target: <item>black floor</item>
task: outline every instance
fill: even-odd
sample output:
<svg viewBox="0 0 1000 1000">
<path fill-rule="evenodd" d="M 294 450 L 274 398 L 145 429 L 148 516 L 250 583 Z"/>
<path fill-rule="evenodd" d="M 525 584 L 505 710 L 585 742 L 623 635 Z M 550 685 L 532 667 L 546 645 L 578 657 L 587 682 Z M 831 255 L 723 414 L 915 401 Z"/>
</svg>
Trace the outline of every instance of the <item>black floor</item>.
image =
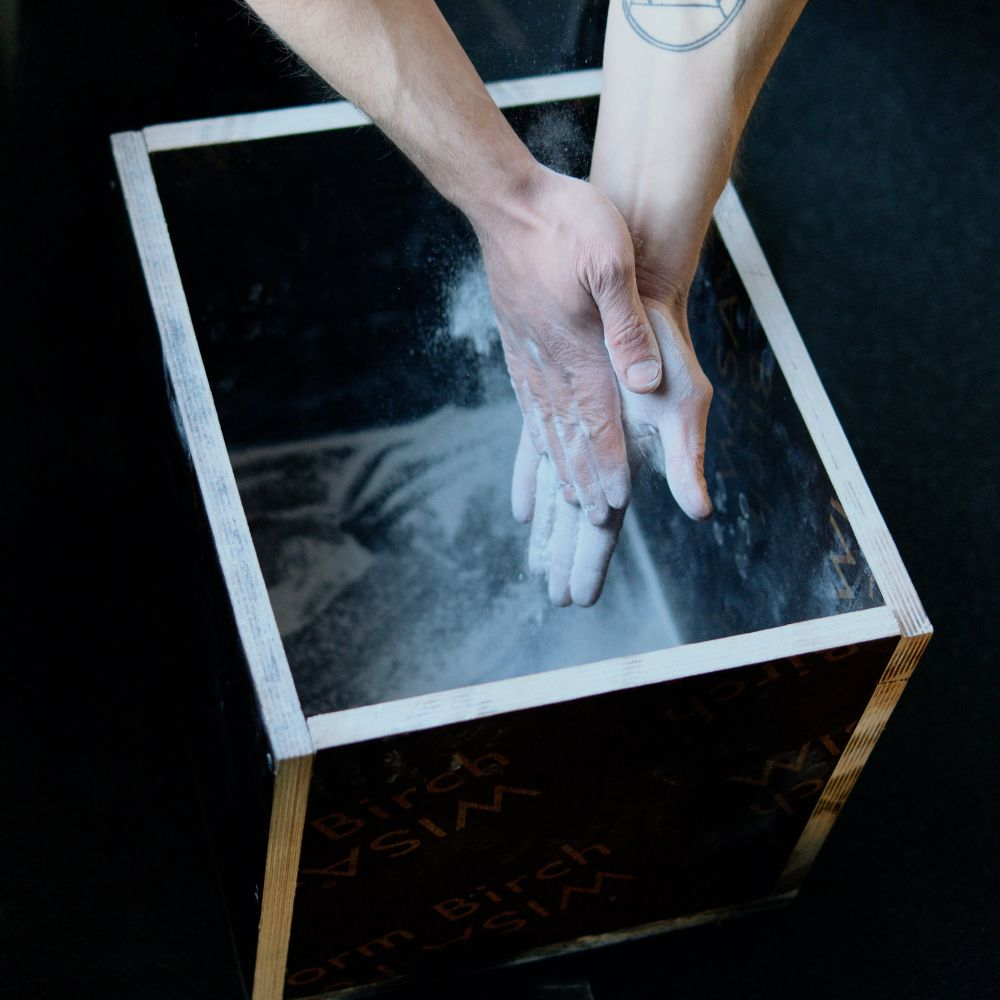
<svg viewBox="0 0 1000 1000">
<path fill-rule="evenodd" d="M 876 4 L 860 0 L 813 0 L 770 81 L 747 135 L 739 185 L 757 232 L 937 633 L 795 907 L 774 914 L 594 953 L 462 986 L 455 995 L 527 996 L 536 981 L 588 979 L 598 1000 L 680 997 L 774 998 L 983 997 L 998 995 L 1000 825 L 997 687 L 990 636 L 997 605 L 997 183 L 998 6 L 993 2 Z M 222 909 L 203 836 L 186 736 L 179 601 L 162 603 L 162 589 L 177 578 L 173 511 L 156 442 L 165 429 L 160 375 L 132 247 L 123 236 L 106 135 L 156 122 L 320 100 L 322 89 L 292 69 L 231 1 L 39 2 L 22 5 L 15 121 L 4 142 L 4 245 L 9 252 L 3 310 L 7 607 L 0 895 L 4 996 L 229 1000 L 238 996 Z M 456 24 L 486 78 L 555 71 L 577 63 L 559 4 L 456 3 Z"/>
</svg>

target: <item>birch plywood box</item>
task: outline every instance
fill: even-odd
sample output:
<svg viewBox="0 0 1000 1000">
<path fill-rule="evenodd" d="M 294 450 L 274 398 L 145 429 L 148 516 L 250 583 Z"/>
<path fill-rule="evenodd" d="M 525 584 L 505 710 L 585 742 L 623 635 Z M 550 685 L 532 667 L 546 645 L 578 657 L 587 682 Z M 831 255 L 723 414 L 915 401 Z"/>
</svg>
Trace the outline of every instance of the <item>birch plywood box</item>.
<svg viewBox="0 0 1000 1000">
<path fill-rule="evenodd" d="M 204 759 L 239 958 L 254 1000 L 363 994 L 427 972 L 519 961 L 689 925 L 790 900 L 850 791 L 930 635 L 929 625 L 733 190 L 725 191 L 693 291 L 690 320 L 697 353 L 715 386 L 706 469 L 717 513 L 708 524 L 687 521 L 654 471 L 642 469 L 603 597 L 594 608 L 555 609 L 525 566 L 528 528 L 512 521 L 506 497 L 520 419 L 494 334 L 483 276 L 468 227 L 349 104 L 330 105 L 149 128 L 112 137 L 116 162 L 162 343 L 167 392 L 177 432 L 178 478 L 195 514 L 210 640 L 201 668 L 214 685 Z M 599 75 L 586 72 L 498 84 L 491 91 L 539 158 L 563 172 L 585 173 L 596 116 Z"/>
</svg>

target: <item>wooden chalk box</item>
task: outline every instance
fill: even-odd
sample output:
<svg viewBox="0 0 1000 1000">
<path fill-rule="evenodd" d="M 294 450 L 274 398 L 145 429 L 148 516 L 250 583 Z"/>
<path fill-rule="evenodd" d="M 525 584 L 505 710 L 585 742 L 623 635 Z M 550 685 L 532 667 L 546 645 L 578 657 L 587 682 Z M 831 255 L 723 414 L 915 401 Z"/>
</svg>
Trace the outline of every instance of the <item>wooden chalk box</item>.
<svg viewBox="0 0 1000 1000">
<path fill-rule="evenodd" d="M 161 341 L 180 499 L 191 507 L 210 642 L 203 651 L 205 737 L 198 745 L 242 975 L 252 1000 L 365 995 L 431 974 L 530 960 L 676 929 L 791 901 L 865 763 L 932 631 L 732 186 L 720 199 L 690 300 L 691 337 L 714 390 L 705 469 L 716 514 L 699 524 L 681 514 L 655 467 L 641 469 L 604 595 L 594 608 L 555 608 L 525 564 L 529 529 L 510 516 L 509 479 L 521 420 L 500 351 L 483 270 L 469 226 L 350 104 L 331 104 L 152 127 L 111 137 L 117 170 Z M 600 73 L 585 71 L 491 84 L 492 95 L 538 159 L 559 171 L 585 176 L 595 127 Z"/>
</svg>

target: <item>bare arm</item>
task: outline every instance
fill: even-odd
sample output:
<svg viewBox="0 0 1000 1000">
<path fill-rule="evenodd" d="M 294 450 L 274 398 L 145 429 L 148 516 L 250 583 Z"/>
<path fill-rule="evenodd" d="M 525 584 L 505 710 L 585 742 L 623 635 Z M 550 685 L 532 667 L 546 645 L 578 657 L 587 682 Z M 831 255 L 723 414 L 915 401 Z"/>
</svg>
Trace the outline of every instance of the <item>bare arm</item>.
<svg viewBox="0 0 1000 1000">
<path fill-rule="evenodd" d="M 695 4 L 611 1 L 606 40 L 601 105 L 590 181 L 609 196 L 626 220 L 635 240 L 638 288 L 658 338 L 663 365 L 663 385 L 647 396 L 623 395 L 624 424 L 634 461 L 655 454 L 679 507 L 694 518 L 707 517 L 712 509 L 703 474 L 706 424 L 712 391 L 695 355 L 687 323 L 687 298 L 713 208 L 729 176 L 739 138 L 763 81 L 806 0 L 725 0 Z M 618 513 L 602 525 L 587 524 L 556 492 L 546 458 L 538 459 L 522 438 L 512 490 L 513 511 L 521 520 L 532 520 L 530 567 L 548 578 L 549 596 L 555 604 L 590 604 L 598 599 L 622 521 Z"/>
<path fill-rule="evenodd" d="M 647 309 L 662 313 L 673 331 L 675 349 L 663 349 L 664 384 L 659 393 L 661 405 L 673 409 L 673 435 L 663 442 L 670 486 L 681 507 L 696 518 L 712 512 L 702 470 L 711 389 L 695 357 L 687 324 L 687 297 L 713 210 L 729 176 L 741 133 L 767 74 L 805 4 L 805 0 L 727 0 L 697 4 L 657 3 L 611 0 L 606 40 L 601 104 L 590 180 L 612 200 L 628 224 L 635 242 L 638 287 Z"/>
<path fill-rule="evenodd" d="M 364 110 L 409 157 L 439 191 L 467 214 L 480 240 L 509 370 L 535 448 L 551 456 L 568 500 L 579 501 L 596 524 L 627 504 L 630 486 L 616 374 L 628 391 L 645 392 L 656 390 L 661 378 L 660 354 L 637 292 L 632 244 L 627 227 L 610 201 L 593 186 L 549 171 L 534 160 L 499 111 L 434 3 L 422 0 L 248 0 L 257 14 L 338 91 Z"/>
<path fill-rule="evenodd" d="M 591 178 L 612 200 L 628 222 L 641 252 L 640 268 L 648 282 L 642 293 L 661 297 L 686 293 L 715 204 L 728 179 L 739 139 L 766 76 L 807 0 L 726 0 L 698 5 L 634 3 L 611 0 L 605 47 L 602 96 Z"/>
<path fill-rule="evenodd" d="M 537 164 L 500 113 L 472 65 L 434 3 L 429 0 L 384 0 L 248 0 L 250 6 L 297 54 L 352 103 L 364 110 L 448 200 L 476 219 L 498 210 L 524 193 L 534 182 Z"/>
</svg>

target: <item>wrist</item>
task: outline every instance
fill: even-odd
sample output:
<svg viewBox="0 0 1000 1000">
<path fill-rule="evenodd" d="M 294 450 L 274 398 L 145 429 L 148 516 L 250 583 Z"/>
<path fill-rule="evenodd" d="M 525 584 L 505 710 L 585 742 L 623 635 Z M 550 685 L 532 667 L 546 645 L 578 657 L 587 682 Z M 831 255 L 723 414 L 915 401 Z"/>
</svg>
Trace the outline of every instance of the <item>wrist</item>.
<svg viewBox="0 0 1000 1000">
<path fill-rule="evenodd" d="M 714 198 L 699 198 L 693 191 L 690 200 L 677 199 L 673 193 L 680 189 L 671 184 L 661 196 L 655 189 L 625 190 L 610 185 L 606 190 L 599 177 L 594 183 L 611 200 L 627 224 L 634 246 L 637 284 L 640 295 L 653 298 L 669 305 L 684 305 L 695 273 L 714 205 Z"/>
<path fill-rule="evenodd" d="M 519 149 L 511 148 L 490 162 L 464 191 L 453 200 L 468 218 L 481 242 L 492 234 L 515 227 L 530 228 L 542 217 L 544 193 L 548 185 L 551 172 L 541 165 L 518 139 Z"/>
</svg>

